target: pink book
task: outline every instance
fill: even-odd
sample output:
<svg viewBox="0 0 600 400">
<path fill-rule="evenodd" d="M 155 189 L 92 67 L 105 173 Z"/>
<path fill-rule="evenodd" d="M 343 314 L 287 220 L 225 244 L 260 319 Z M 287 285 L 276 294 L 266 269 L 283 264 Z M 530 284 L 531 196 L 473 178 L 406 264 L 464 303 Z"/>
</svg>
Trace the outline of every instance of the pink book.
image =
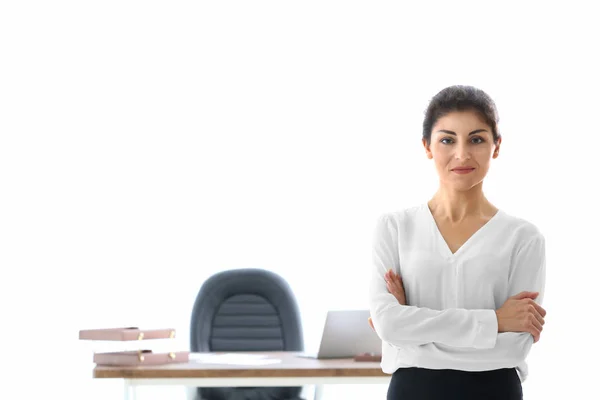
<svg viewBox="0 0 600 400">
<path fill-rule="evenodd" d="M 127 351 L 119 352 L 97 353 L 94 354 L 94 362 L 99 366 L 131 366 L 154 365 L 161 365 L 173 363 L 184 363 L 189 361 L 189 352 L 185 351 L 164 353 L 153 353 L 152 350 L 141 350 L 139 351 Z"/>
<path fill-rule="evenodd" d="M 137 340 L 160 339 L 175 338 L 175 329 L 161 329 L 143 330 L 136 327 L 124 327 L 122 328 L 96 329 L 80 330 L 79 335 L 79 340 L 121 341 L 132 341 Z"/>
</svg>

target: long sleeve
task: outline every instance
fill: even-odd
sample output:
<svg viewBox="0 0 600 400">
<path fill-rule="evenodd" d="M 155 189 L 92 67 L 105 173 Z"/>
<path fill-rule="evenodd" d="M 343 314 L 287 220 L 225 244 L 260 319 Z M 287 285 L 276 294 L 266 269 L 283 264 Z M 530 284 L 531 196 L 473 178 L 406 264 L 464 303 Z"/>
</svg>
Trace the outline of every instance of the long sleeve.
<svg viewBox="0 0 600 400">
<path fill-rule="evenodd" d="M 382 340 L 394 346 L 413 345 L 421 345 L 435 342 L 446 345 L 462 348 L 491 349 L 496 345 L 498 324 L 495 311 L 490 309 L 471 310 L 456 308 L 441 310 L 399 304 L 393 295 L 388 292 L 384 278 L 386 271 L 391 268 L 398 274 L 400 270 L 398 246 L 398 228 L 395 223 L 388 215 L 384 214 L 377 219 L 372 246 L 372 275 L 370 285 L 369 305 L 373 324 L 377 333 Z"/>
<path fill-rule="evenodd" d="M 533 336 L 527 332 L 502 332 L 497 335 L 496 345 L 489 349 L 470 349 L 458 348 L 436 343 L 432 343 L 419 347 L 417 359 L 419 366 L 427 368 L 449 368 L 465 370 L 479 370 L 479 366 L 484 366 L 488 369 L 509 368 L 521 364 L 527 357 L 533 344 Z M 509 273 L 509 287 L 508 297 L 515 295 L 523 291 L 540 292 L 535 300 L 538 304 L 542 304 L 545 288 L 546 262 L 544 237 L 538 233 L 533 238 L 527 242 L 516 254 Z"/>
</svg>

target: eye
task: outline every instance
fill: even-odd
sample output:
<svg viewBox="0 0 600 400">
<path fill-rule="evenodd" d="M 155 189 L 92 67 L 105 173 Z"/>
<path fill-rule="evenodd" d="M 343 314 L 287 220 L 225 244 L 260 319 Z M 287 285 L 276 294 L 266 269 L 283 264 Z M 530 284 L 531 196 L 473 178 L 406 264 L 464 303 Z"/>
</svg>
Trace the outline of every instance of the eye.
<svg viewBox="0 0 600 400">
<path fill-rule="evenodd" d="M 451 138 L 447 137 L 443 138 L 440 141 L 441 143 L 446 144 L 451 144 L 449 143 L 444 142 L 447 141 L 453 142 L 453 140 Z"/>
<path fill-rule="evenodd" d="M 473 137 L 473 141 L 474 141 L 473 143 L 477 144 L 485 142 L 484 141 L 484 139 L 480 137 L 476 136 L 477 137 Z"/>
</svg>

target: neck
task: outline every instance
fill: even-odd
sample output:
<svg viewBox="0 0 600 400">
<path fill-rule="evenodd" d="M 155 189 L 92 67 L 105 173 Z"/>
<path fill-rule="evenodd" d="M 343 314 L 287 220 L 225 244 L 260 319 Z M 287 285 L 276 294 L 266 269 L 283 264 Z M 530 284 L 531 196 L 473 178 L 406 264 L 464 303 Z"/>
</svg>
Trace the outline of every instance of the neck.
<svg viewBox="0 0 600 400">
<path fill-rule="evenodd" d="M 481 184 L 466 191 L 458 191 L 441 186 L 428 203 L 432 213 L 438 218 L 442 220 L 446 220 L 452 223 L 457 223 L 469 218 L 476 217 L 484 217 L 491 213 L 494 214 L 493 207 L 486 198 L 483 192 Z"/>
</svg>

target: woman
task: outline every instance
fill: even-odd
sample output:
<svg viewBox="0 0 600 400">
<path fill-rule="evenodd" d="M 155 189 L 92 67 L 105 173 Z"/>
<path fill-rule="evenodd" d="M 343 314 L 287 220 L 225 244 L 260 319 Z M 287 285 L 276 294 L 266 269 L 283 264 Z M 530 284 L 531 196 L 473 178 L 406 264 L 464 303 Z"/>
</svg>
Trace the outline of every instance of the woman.
<svg viewBox="0 0 600 400">
<path fill-rule="evenodd" d="M 387 400 L 522 399 L 522 383 L 528 375 L 526 359 L 532 345 L 539 340 L 546 312 L 541 306 L 544 294 L 545 278 L 545 240 L 538 228 L 527 220 L 511 215 L 496 207 L 485 197 L 482 187 L 492 159 L 498 158 L 501 141 L 495 104 L 483 90 L 467 86 L 453 86 L 444 89 L 431 100 L 425 115 L 422 140 L 427 157 L 434 162 L 439 178 L 439 188 L 429 201 L 420 205 L 381 215 L 377 221 L 373 244 L 373 273 L 370 290 L 371 325 L 383 341 L 381 369 L 392 375 Z"/>
</svg>

